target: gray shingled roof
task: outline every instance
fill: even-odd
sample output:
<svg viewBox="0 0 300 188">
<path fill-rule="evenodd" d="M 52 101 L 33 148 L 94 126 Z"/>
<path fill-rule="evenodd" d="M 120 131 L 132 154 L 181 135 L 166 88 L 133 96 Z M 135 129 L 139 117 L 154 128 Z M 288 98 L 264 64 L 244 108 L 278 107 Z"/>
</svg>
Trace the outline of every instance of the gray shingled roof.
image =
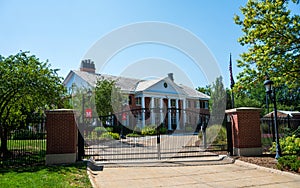
<svg viewBox="0 0 300 188">
<path fill-rule="evenodd" d="M 185 94 L 188 96 L 196 97 L 199 98 L 204 99 L 208 99 L 211 97 L 207 95 L 194 89 L 184 85 L 180 84 L 180 86 Z"/>
<path fill-rule="evenodd" d="M 125 91 L 134 91 L 137 83 L 141 80 L 138 79 L 125 77 L 119 77 L 111 75 L 103 74 L 95 74 L 82 71 L 79 71 L 75 70 L 73 72 L 87 82 L 92 86 L 95 87 L 96 85 L 97 80 L 102 78 L 110 80 L 115 80 L 116 82 L 116 86 L 120 88 Z"/>
<path fill-rule="evenodd" d="M 97 80 L 102 78 L 116 81 L 116 86 L 120 88 L 124 91 L 133 92 L 138 91 L 142 91 L 148 88 L 162 80 L 167 78 L 156 79 L 150 80 L 143 80 L 132 78 L 125 77 L 121 77 L 104 74 L 98 74 L 90 73 L 82 71 L 74 70 L 73 73 L 80 77 L 93 87 L 95 87 Z M 187 96 L 195 98 L 207 99 L 211 98 L 209 96 L 198 91 L 194 89 L 184 85 L 178 85 L 174 83 L 181 92 L 186 94 Z"/>
<path fill-rule="evenodd" d="M 143 91 L 157 83 L 163 79 L 154 79 L 152 80 L 141 80 L 137 85 L 135 89 L 135 91 Z"/>
</svg>

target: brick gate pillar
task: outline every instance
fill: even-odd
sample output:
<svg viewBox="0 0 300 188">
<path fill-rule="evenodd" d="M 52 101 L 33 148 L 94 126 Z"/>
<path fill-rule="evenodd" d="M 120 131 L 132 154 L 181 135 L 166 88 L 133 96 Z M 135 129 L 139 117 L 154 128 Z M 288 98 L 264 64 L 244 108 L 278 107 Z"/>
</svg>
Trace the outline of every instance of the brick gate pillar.
<svg viewBox="0 0 300 188">
<path fill-rule="evenodd" d="M 72 163 L 76 162 L 77 154 L 77 128 L 76 124 L 73 110 L 69 109 L 60 109 L 56 110 L 46 111 L 46 127 L 47 135 L 46 164 L 55 164 L 68 163 Z"/>
<path fill-rule="evenodd" d="M 229 115 L 231 120 L 232 132 L 233 154 L 234 155 L 242 156 L 246 156 L 261 155 L 262 153 L 260 122 L 260 108 L 242 107 L 240 108 L 230 109 L 225 111 L 227 115 Z"/>
</svg>

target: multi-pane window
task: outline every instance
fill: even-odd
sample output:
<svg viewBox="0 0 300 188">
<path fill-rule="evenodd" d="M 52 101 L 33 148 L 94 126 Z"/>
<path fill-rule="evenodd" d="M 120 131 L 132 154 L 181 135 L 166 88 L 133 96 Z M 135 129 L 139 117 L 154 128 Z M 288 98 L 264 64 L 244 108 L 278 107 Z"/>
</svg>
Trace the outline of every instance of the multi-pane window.
<svg viewBox="0 0 300 188">
<path fill-rule="evenodd" d="M 136 106 L 140 106 L 141 104 L 141 97 L 137 97 L 136 99 L 135 97 L 135 102 Z"/>
<path fill-rule="evenodd" d="M 171 107 L 176 107 L 176 100 L 175 99 L 171 99 Z"/>
<path fill-rule="evenodd" d="M 187 100 L 187 108 L 191 108 L 191 101 L 189 100 Z"/>
<path fill-rule="evenodd" d="M 200 107 L 200 102 L 201 101 L 198 100 L 194 101 L 194 108 L 195 108 L 199 109 Z"/>
<path fill-rule="evenodd" d="M 205 101 L 205 109 L 208 109 L 209 108 L 209 104 L 208 101 Z"/>
</svg>

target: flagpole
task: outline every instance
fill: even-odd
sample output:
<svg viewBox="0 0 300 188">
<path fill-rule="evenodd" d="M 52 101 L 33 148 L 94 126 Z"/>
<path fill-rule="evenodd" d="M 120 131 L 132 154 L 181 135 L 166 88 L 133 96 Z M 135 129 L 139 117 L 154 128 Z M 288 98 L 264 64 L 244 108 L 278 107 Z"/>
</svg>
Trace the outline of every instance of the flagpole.
<svg viewBox="0 0 300 188">
<path fill-rule="evenodd" d="M 233 88 L 235 83 L 233 78 L 232 69 L 232 65 L 231 52 L 230 54 L 230 58 L 229 67 L 230 77 L 231 85 L 230 83 L 231 91 L 231 99 L 232 107 L 233 109 L 235 105 L 234 104 L 234 95 Z"/>
</svg>

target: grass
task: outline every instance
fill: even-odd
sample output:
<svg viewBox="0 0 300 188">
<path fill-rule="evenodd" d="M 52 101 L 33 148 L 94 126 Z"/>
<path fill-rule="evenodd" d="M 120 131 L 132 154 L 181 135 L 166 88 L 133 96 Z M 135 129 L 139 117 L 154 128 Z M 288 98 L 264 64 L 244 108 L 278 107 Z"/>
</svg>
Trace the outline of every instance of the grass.
<svg viewBox="0 0 300 188">
<path fill-rule="evenodd" d="M 8 140 L 7 142 L 7 146 L 9 151 L 9 155 L 8 157 L 4 159 L 0 157 L 0 166 L 21 165 L 35 163 L 35 164 L 40 163 L 44 163 L 45 159 L 46 149 L 46 139 L 38 139 L 34 140 Z"/>
<path fill-rule="evenodd" d="M 8 141 L 7 145 L 9 150 L 14 150 L 19 149 L 32 151 L 41 150 L 46 150 L 46 139 L 37 139 L 35 140 L 8 140 Z M 1 145 L 1 140 L 0 143 Z"/>
<path fill-rule="evenodd" d="M 50 166 L 37 166 L 14 168 L 0 169 L 0 187 L 4 187 L 8 188 L 13 187 L 20 187 L 24 188 L 29 187 L 41 187 L 45 188 L 49 187 L 61 187 L 65 188 L 70 187 L 92 187 L 88 178 L 86 170 L 86 165 L 82 163 L 78 163 L 72 165 Z"/>
</svg>

